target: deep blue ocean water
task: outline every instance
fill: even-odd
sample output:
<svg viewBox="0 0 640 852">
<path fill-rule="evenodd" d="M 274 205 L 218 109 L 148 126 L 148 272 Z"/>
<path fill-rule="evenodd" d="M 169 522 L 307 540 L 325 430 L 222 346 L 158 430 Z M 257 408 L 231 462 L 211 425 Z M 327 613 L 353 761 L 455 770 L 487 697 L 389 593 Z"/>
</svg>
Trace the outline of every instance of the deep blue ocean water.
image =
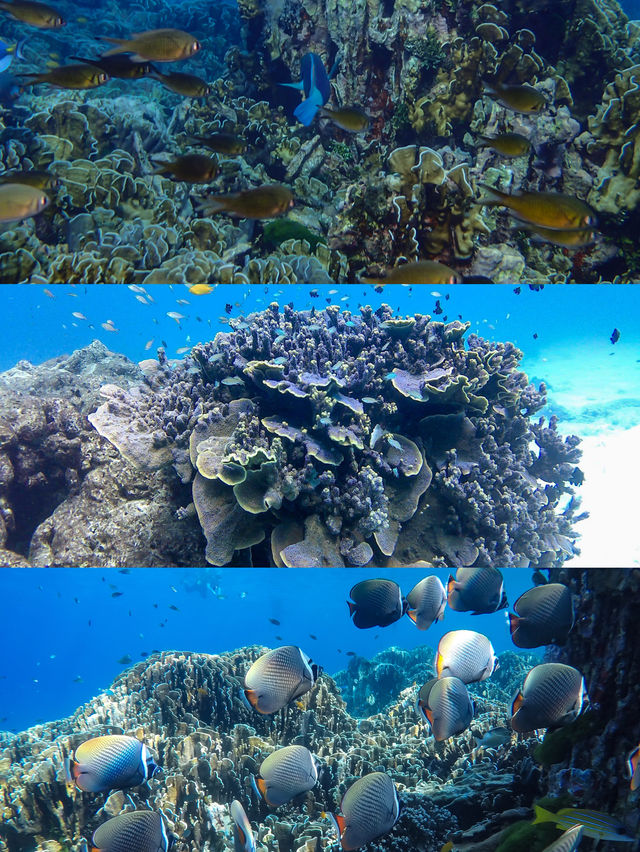
<svg viewBox="0 0 640 852">
<path fill-rule="evenodd" d="M 217 653 L 252 644 L 276 645 L 297 644 L 330 674 L 348 666 L 348 650 L 368 658 L 392 644 L 408 649 L 425 644 L 435 648 L 442 634 L 453 629 L 474 629 L 489 636 L 497 653 L 516 649 L 511 642 L 505 609 L 489 615 L 472 616 L 447 609 L 443 621 L 422 632 L 406 617 L 386 628 L 357 629 L 350 620 L 346 603 L 352 585 L 373 575 L 365 569 L 132 569 L 128 575 L 113 569 L 3 569 L 1 578 L 0 615 L 3 640 L 0 644 L 0 730 L 21 730 L 35 723 L 68 716 L 81 704 L 108 687 L 116 675 L 154 651 L 171 650 Z M 448 569 L 389 569 L 379 574 L 397 580 L 405 594 L 424 576 L 435 572 L 446 585 Z M 507 569 L 503 572 L 510 605 L 533 583 L 529 569 Z M 129 655 L 131 663 L 118 662 Z"/>
</svg>

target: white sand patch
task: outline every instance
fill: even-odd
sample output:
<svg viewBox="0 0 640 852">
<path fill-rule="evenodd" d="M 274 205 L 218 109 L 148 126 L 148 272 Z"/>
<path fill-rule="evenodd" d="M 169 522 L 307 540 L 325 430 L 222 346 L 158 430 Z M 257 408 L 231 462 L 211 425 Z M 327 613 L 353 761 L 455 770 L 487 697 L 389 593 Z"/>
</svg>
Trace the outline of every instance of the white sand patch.
<svg viewBox="0 0 640 852">
<path fill-rule="evenodd" d="M 583 457 L 579 464 L 585 475 L 585 481 L 577 492 L 582 499 L 582 510 L 590 512 L 590 517 L 576 526 L 582 536 L 576 541 L 582 553 L 564 564 L 574 567 L 628 567 L 640 565 L 640 519 L 638 515 L 638 485 L 640 481 L 640 425 L 632 428 L 612 431 L 584 437 L 581 446 Z"/>
</svg>

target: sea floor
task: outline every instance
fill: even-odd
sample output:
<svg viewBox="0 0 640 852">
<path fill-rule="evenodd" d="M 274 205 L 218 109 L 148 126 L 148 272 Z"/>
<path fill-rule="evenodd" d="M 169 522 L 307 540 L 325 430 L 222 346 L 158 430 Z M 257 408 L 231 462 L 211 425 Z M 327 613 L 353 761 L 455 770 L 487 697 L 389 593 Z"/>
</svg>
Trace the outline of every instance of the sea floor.
<svg viewBox="0 0 640 852">
<path fill-rule="evenodd" d="M 640 425 L 627 429 L 616 429 L 588 435 L 583 440 L 583 461 L 581 466 L 585 474 L 585 481 L 580 490 L 583 509 L 589 512 L 589 518 L 579 524 L 581 536 L 579 542 L 581 553 L 568 562 L 571 566 L 611 568 L 636 566 L 640 565 L 640 539 L 637 533 L 637 498 L 634 487 L 640 477 Z"/>
<path fill-rule="evenodd" d="M 582 439 L 582 468 L 585 480 L 579 491 L 583 510 L 589 512 L 589 518 L 579 524 L 581 553 L 567 564 L 584 567 L 626 567 L 640 565 L 640 540 L 637 534 L 637 516 L 634 484 L 640 480 L 640 352 L 635 344 L 613 347 L 607 340 L 553 346 L 528 362 L 527 368 L 530 378 L 547 377 L 548 413 L 557 413 L 563 434 L 578 434 Z M 583 367 L 576 371 L 576 363 Z"/>
</svg>

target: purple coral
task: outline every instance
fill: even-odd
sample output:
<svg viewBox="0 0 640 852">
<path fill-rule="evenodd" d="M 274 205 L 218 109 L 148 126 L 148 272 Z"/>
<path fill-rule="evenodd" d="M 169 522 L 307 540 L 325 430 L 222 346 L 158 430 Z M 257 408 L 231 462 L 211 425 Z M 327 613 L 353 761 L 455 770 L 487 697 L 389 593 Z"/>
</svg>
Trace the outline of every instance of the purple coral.
<svg viewBox="0 0 640 852">
<path fill-rule="evenodd" d="M 169 442 L 176 468 L 184 481 L 189 481 L 200 449 L 219 454 L 220 464 L 207 469 L 233 468 L 234 476 L 249 476 L 257 484 L 268 477 L 255 473 L 268 457 L 270 500 L 243 505 L 266 536 L 281 523 L 313 519 L 322 524 L 325 545 L 318 545 L 317 524 L 305 548 L 330 547 L 330 553 L 372 555 L 368 565 L 403 565 L 422 560 L 437 565 L 559 565 L 574 552 L 573 500 L 561 515 L 556 509 L 561 498 L 580 482 L 578 438 L 561 438 L 555 420 L 533 424 L 529 418 L 545 404 L 545 386 L 535 389 L 518 367 L 522 354 L 512 343 L 493 343 L 472 334 L 464 344 L 468 324 L 432 322 L 430 317 L 418 315 L 401 336 L 393 333 L 392 308 L 362 308 L 357 316 L 336 307 L 302 312 L 272 304 L 264 311 L 230 321 L 230 330 L 194 347 L 190 357 L 172 367 L 163 358 L 142 398 L 140 419 L 153 434 L 153 445 L 161 444 L 160 430 Z M 218 423 L 228 417 L 231 401 L 251 398 L 253 404 L 240 421 L 231 425 L 227 440 L 220 441 Z M 194 437 L 195 423 L 205 439 L 202 417 L 216 434 L 215 447 Z M 415 461 L 408 466 L 389 459 L 413 446 Z M 206 508 L 213 525 L 206 536 L 219 535 L 216 506 Z M 232 500 L 231 482 L 208 492 Z M 234 486 L 238 500 L 245 487 Z"/>
</svg>

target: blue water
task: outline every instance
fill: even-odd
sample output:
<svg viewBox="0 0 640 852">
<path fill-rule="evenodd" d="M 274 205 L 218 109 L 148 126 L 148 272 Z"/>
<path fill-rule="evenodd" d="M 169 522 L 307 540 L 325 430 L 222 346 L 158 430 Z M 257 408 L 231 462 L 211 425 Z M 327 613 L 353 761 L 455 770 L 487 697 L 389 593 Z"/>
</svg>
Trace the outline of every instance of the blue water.
<svg viewBox="0 0 640 852">
<path fill-rule="evenodd" d="M 4 641 L 0 642 L 0 729 L 24 729 L 39 720 L 46 721 L 70 715 L 79 705 L 109 686 L 114 677 L 128 666 L 117 661 L 129 654 L 134 664 L 156 649 L 216 653 L 255 643 L 275 647 L 281 644 L 297 644 L 330 674 L 347 667 L 349 650 L 368 658 L 393 644 L 409 649 L 425 643 L 434 648 L 447 630 L 467 628 L 487 634 L 497 653 L 515 649 L 511 641 L 505 611 L 478 616 L 446 610 L 445 619 L 423 633 L 406 617 L 386 628 L 356 629 L 350 620 L 346 603 L 351 585 L 372 575 L 365 568 L 313 570 L 273 569 L 132 569 L 129 575 L 106 569 L 4 569 L 0 613 Z M 530 569 L 506 569 L 503 573 L 510 604 L 532 584 Z M 435 573 L 446 583 L 448 570 L 398 569 L 385 572 L 399 583 L 405 594 L 426 574 Z M 270 617 L 281 622 L 279 626 L 269 623 Z"/>
<path fill-rule="evenodd" d="M 180 357 L 176 350 L 210 338 L 227 327 L 221 319 L 262 309 L 272 301 L 292 303 L 298 309 L 321 308 L 330 301 L 356 313 L 359 305 L 389 303 L 399 314 L 430 313 L 434 319 L 469 319 L 472 331 L 493 340 L 512 341 L 525 352 L 522 367 L 532 380 L 547 382 L 551 402 L 564 417 L 572 417 L 571 407 L 587 411 L 586 416 L 627 428 L 640 422 L 640 323 L 640 288 L 626 285 L 549 286 L 539 292 L 523 287 L 518 295 L 510 285 L 462 285 L 433 288 L 392 286 L 379 293 L 368 285 L 325 286 L 314 289 L 304 286 L 242 288 L 236 285 L 220 286 L 207 296 L 194 296 L 183 286 L 153 285 L 146 289 L 154 301 L 146 305 L 135 299 L 138 294 L 121 285 L 53 286 L 53 299 L 38 285 L 0 285 L 0 314 L 4 319 L 0 348 L 0 370 L 6 370 L 23 358 L 36 363 L 86 345 L 96 338 L 135 361 L 155 356 L 156 347 L 166 344 L 168 357 Z M 613 346 L 609 339 L 615 327 L 622 333 L 619 342 Z M 169 311 L 185 315 L 179 323 L 166 315 Z M 100 326 L 111 319 L 117 331 L 107 331 Z M 440 302 L 443 314 L 435 314 L 436 300 Z M 73 318 L 74 312 L 82 314 L 87 320 Z"/>
</svg>

